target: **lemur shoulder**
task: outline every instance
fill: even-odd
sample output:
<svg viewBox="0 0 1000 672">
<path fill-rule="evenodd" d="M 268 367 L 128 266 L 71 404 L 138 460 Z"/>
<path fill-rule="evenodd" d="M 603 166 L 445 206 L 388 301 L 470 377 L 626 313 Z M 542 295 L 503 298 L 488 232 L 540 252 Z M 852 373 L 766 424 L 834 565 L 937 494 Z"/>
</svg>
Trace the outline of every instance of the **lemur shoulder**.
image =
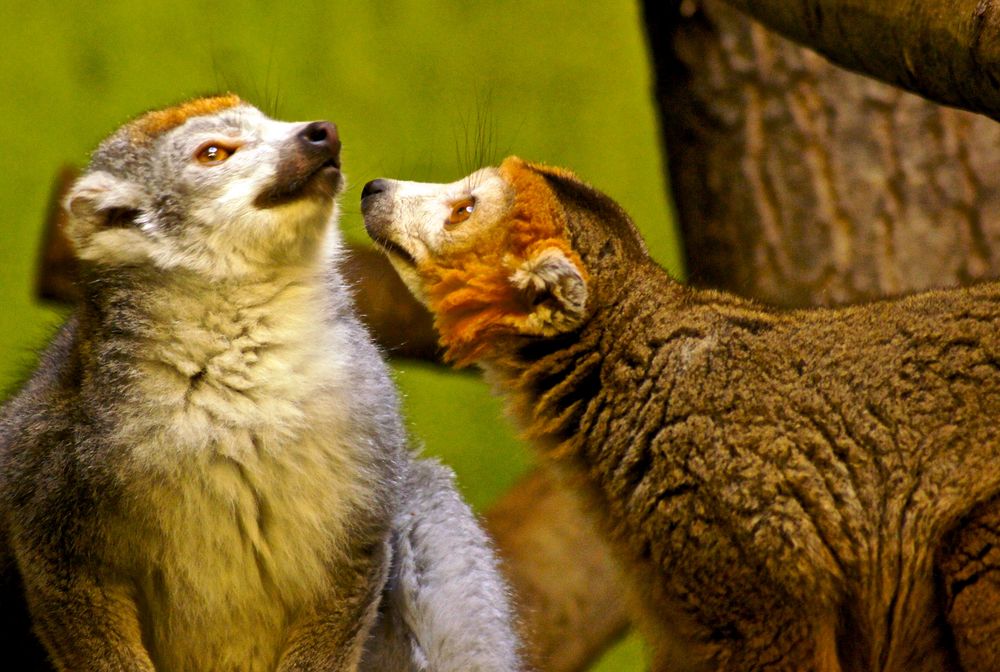
<svg viewBox="0 0 1000 672">
<path fill-rule="evenodd" d="M 362 205 L 368 230 L 414 293 L 432 309 L 448 357 L 459 363 L 478 363 L 505 396 L 549 463 L 586 498 L 634 585 L 633 613 L 653 644 L 656 670 L 972 671 L 1000 669 L 1000 317 L 1000 282 L 934 292 L 838 309 L 778 311 L 723 293 L 684 287 L 652 261 L 632 221 L 613 200 L 566 171 L 512 158 L 449 185 L 380 180 L 366 184 Z"/>
<path fill-rule="evenodd" d="M 3 408 L 0 422 L 0 566 L 7 560 L 4 602 L 25 599 L 32 626 L 55 670 L 229 671 L 394 669 L 513 670 L 519 665 L 507 596 L 487 542 L 444 468 L 409 453 L 395 391 L 383 361 L 357 317 L 337 267 L 340 244 L 335 197 L 342 188 L 339 133 L 331 123 L 280 123 L 232 95 L 200 99 L 138 117 L 104 141 L 66 200 L 69 234 L 81 263 L 82 304 L 43 355 L 35 375 Z"/>
</svg>

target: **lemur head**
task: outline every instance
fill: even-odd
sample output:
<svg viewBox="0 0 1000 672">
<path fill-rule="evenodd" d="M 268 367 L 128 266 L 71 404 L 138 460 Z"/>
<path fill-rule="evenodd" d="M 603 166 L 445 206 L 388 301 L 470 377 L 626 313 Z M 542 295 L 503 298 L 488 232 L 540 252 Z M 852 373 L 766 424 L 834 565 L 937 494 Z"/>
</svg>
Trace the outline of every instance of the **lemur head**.
<svg viewBox="0 0 1000 672">
<path fill-rule="evenodd" d="M 327 122 L 289 123 L 272 120 L 234 95 L 198 99 L 146 114 L 121 127 L 98 147 L 86 172 L 75 184 L 64 202 L 69 214 L 67 232 L 82 262 L 100 267 L 147 266 L 166 271 L 185 270 L 214 279 L 239 277 L 280 265 L 302 263 L 316 253 L 336 207 L 333 198 L 342 186 L 339 155 L 340 143 L 335 126 Z"/>
<path fill-rule="evenodd" d="M 509 157 L 498 167 L 485 168 L 451 184 L 418 183 L 379 179 L 365 185 L 361 198 L 367 232 L 385 253 L 410 290 L 432 310 L 448 358 L 464 365 L 487 357 L 524 337 L 550 337 L 576 330 L 587 321 L 607 290 L 628 282 L 628 268 L 649 256 L 631 220 L 615 202 L 566 171 Z"/>
</svg>

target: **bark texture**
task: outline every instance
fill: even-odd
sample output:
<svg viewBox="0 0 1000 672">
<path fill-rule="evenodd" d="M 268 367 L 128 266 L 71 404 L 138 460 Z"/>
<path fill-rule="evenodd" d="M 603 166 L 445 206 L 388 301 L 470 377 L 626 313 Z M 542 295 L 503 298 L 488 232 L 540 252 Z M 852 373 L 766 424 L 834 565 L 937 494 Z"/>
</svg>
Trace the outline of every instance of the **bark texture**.
<svg viewBox="0 0 1000 672">
<path fill-rule="evenodd" d="M 982 113 L 1000 119 L 1000 3 L 995 0 L 950 0 L 946 2 L 927 0 L 728 0 L 729 4 L 743 11 L 775 31 L 817 51 L 843 67 L 857 71 L 944 104 Z"/>
<path fill-rule="evenodd" d="M 942 107 L 893 87 L 838 68 L 821 57 L 777 35 L 720 2 L 684 0 L 669 13 L 647 1 L 646 17 L 657 76 L 657 94 L 672 188 L 684 240 L 690 279 L 697 284 L 723 288 L 777 305 L 798 306 L 850 302 L 925 288 L 971 282 L 1000 273 L 1000 126 L 985 117 Z"/>
<path fill-rule="evenodd" d="M 394 357 L 411 358 L 440 361 L 440 352 L 432 318 L 427 309 L 415 299 L 389 263 L 384 255 L 368 246 L 348 245 L 342 270 L 352 286 L 358 311 L 381 347 Z"/>
<path fill-rule="evenodd" d="M 504 572 L 515 593 L 515 604 L 519 612 L 521 633 L 528 645 L 528 659 L 533 669 L 541 671 L 566 671 L 583 669 L 628 628 L 622 588 L 604 542 L 594 533 L 580 503 L 545 470 L 538 469 L 519 482 L 486 513 L 484 523 L 496 544 Z"/>
<path fill-rule="evenodd" d="M 62 206 L 63 199 L 80 173 L 78 169 L 68 164 L 60 169 L 54 181 L 50 197 L 36 271 L 35 294 L 38 299 L 66 305 L 74 304 L 79 299 L 79 293 L 76 283 L 76 262 L 70 242 L 64 233 L 66 214 Z"/>
</svg>

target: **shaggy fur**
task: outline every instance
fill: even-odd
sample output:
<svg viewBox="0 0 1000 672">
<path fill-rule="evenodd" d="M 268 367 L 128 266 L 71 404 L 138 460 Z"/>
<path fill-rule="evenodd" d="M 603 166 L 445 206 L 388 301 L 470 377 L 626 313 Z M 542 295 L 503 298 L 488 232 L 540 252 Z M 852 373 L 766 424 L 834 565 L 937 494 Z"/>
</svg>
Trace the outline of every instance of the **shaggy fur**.
<svg viewBox="0 0 1000 672">
<path fill-rule="evenodd" d="M 509 158 L 499 169 L 486 169 L 450 186 L 384 181 L 364 202 L 367 228 L 411 288 L 434 309 L 444 343 L 460 363 L 474 357 L 510 402 L 527 433 L 571 486 L 583 491 L 633 585 L 632 610 L 653 646 L 655 670 L 981 671 L 1000 669 L 1000 498 L 1000 285 L 993 283 L 834 310 L 778 312 L 726 294 L 690 289 L 675 282 L 650 259 L 630 219 L 612 200 L 566 172 Z M 474 214 L 455 228 L 443 224 L 453 202 L 475 199 Z M 490 260 L 487 273 L 464 261 L 481 248 Z M 538 245 L 512 237 L 512 232 L 539 230 Z"/>
<path fill-rule="evenodd" d="M 448 256 L 446 260 L 425 261 L 418 269 L 426 279 L 425 289 L 448 359 L 461 365 L 470 364 L 483 356 L 491 343 L 490 333 L 501 333 L 532 312 L 533 297 L 529 289 L 530 278 L 538 273 L 527 261 L 538 252 L 550 248 L 560 251 L 572 259 L 579 260 L 565 241 L 565 223 L 563 213 L 557 208 L 549 207 L 544 181 L 537 175 L 522 171 L 501 170 L 502 174 L 512 188 L 516 198 L 507 220 L 507 226 L 497 235 L 483 240 L 481 245 L 468 247 Z M 517 268 L 528 263 L 524 269 Z"/>
<path fill-rule="evenodd" d="M 447 469 L 410 456 L 387 368 L 358 320 L 337 268 L 340 240 L 332 227 L 340 185 L 338 137 L 332 124 L 275 122 L 232 96 L 193 102 L 142 117 L 105 140 L 67 198 L 70 237 L 82 262 L 82 304 L 43 355 L 36 373 L 0 413 L 0 595 L 7 657 L 34 656 L 19 668 L 98 672 L 248 672 L 381 669 L 458 671 L 513 671 L 519 666 L 505 590 L 486 540 L 457 494 Z M 204 163 L 197 158 L 213 142 L 229 149 L 226 161 Z M 29 612 L 31 626 L 45 650 L 25 633 Z"/>
</svg>

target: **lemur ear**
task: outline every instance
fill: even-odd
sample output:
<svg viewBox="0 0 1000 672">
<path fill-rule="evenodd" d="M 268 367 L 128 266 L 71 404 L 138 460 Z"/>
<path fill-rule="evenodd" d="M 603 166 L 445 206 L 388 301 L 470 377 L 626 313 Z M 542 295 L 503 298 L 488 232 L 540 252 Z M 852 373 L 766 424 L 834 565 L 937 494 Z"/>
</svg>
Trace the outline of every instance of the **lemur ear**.
<svg viewBox="0 0 1000 672">
<path fill-rule="evenodd" d="M 584 274 L 575 262 L 569 258 L 563 250 L 557 247 L 546 247 L 525 260 L 511 276 L 511 282 L 520 293 L 530 312 L 522 327 L 524 332 L 533 335 L 550 336 L 572 330 L 582 323 L 585 316 L 588 290 Z"/>
<path fill-rule="evenodd" d="M 98 171 L 82 176 L 72 187 L 64 202 L 68 215 L 66 227 L 66 233 L 81 259 L 125 262 L 144 256 L 146 238 L 136 229 L 136 219 L 140 213 L 145 200 L 145 193 L 139 186 L 103 171 Z"/>
</svg>

